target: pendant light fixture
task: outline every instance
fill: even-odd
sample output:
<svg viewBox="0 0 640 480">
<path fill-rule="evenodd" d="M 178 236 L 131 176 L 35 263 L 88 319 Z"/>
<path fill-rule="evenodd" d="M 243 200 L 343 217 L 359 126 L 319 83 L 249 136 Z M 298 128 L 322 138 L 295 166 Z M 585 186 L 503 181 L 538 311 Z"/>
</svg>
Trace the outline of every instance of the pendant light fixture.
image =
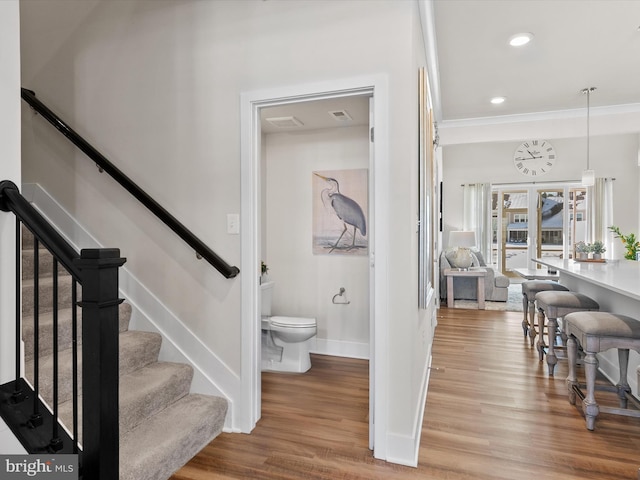
<svg viewBox="0 0 640 480">
<path fill-rule="evenodd" d="M 587 96 L 587 147 L 586 164 L 586 168 L 582 174 L 582 186 L 593 186 L 595 183 L 595 171 L 590 168 L 590 159 L 589 155 L 590 145 L 590 94 L 597 89 L 595 87 L 590 87 L 582 90 L 581 92 Z"/>
</svg>

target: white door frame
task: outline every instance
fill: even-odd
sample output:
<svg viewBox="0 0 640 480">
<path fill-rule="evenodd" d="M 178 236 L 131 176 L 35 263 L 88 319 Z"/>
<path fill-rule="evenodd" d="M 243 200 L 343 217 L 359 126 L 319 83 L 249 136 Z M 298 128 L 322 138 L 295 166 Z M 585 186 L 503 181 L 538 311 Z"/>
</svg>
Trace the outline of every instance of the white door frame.
<svg viewBox="0 0 640 480">
<path fill-rule="evenodd" d="M 260 165 L 261 149 L 260 108 L 312 100 L 367 94 L 374 96 L 375 106 L 374 117 L 375 133 L 373 163 L 370 167 L 370 176 L 373 180 L 375 222 L 370 239 L 370 290 L 375 293 L 370 299 L 370 344 L 374 357 L 370 359 L 370 386 L 374 389 L 372 397 L 374 404 L 369 406 L 374 426 L 374 457 L 386 460 L 387 444 L 387 377 L 388 281 L 388 180 L 389 176 L 388 131 L 388 81 L 384 74 L 347 79 L 247 92 L 241 95 L 241 294 L 242 301 L 241 314 L 242 329 L 241 340 L 241 404 L 234 407 L 234 423 L 240 431 L 248 433 L 254 428 L 261 415 L 261 376 L 259 306 L 261 207 L 261 172 Z"/>
</svg>

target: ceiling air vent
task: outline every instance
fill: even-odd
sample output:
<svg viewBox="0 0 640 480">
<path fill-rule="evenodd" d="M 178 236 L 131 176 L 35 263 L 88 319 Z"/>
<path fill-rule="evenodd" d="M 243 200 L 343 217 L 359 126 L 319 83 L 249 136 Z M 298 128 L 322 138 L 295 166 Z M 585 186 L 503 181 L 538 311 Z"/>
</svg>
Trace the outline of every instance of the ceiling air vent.
<svg viewBox="0 0 640 480">
<path fill-rule="evenodd" d="M 284 117 L 274 117 L 266 118 L 265 120 L 274 126 L 278 128 L 291 128 L 300 127 L 304 125 L 301 121 L 296 118 L 292 116 L 288 116 Z"/>
<path fill-rule="evenodd" d="M 336 121 L 340 122 L 344 122 L 351 121 L 352 117 L 350 116 L 346 110 L 338 110 L 336 111 L 328 111 L 329 115 L 333 117 Z"/>
</svg>

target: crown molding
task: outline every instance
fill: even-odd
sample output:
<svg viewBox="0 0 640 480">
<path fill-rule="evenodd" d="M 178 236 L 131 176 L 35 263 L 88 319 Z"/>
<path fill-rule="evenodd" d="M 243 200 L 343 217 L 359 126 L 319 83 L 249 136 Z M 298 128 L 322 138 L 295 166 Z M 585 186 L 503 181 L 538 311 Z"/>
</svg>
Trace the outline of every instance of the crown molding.
<svg viewBox="0 0 640 480">
<path fill-rule="evenodd" d="M 573 138 L 586 137 L 586 108 L 489 117 L 454 120 L 447 120 L 439 122 L 440 145 L 444 146 L 457 144 L 480 143 L 520 140 L 524 138 Z M 640 132 L 640 103 L 590 108 L 591 128 L 591 135 L 608 135 Z"/>
</svg>

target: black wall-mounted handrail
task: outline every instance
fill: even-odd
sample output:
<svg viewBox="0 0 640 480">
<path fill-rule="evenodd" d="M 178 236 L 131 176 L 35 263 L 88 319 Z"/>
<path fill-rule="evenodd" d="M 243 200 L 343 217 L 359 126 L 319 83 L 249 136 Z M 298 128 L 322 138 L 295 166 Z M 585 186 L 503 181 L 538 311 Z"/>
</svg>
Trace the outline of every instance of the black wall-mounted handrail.
<svg viewBox="0 0 640 480">
<path fill-rule="evenodd" d="M 76 132 L 72 129 L 57 115 L 41 102 L 33 91 L 22 88 L 21 93 L 22 99 L 26 101 L 34 110 L 40 114 L 102 169 L 153 213 L 185 242 L 194 249 L 197 254 L 206 260 L 223 275 L 227 278 L 233 278 L 241 271 L 235 266 L 231 266 L 214 252 L 166 210 Z"/>
</svg>

